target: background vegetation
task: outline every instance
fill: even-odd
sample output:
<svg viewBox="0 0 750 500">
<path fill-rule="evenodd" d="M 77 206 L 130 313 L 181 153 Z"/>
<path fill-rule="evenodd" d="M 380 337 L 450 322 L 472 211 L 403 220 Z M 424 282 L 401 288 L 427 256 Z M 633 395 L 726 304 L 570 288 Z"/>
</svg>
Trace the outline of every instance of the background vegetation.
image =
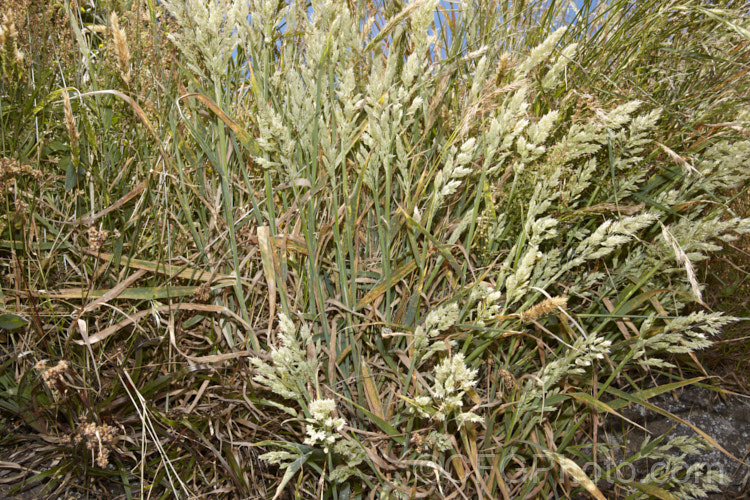
<svg viewBox="0 0 750 500">
<path fill-rule="evenodd" d="M 638 1 L 584 2 L 580 11 L 568 2 L 399 2 L 153 1 L 44 2 L 13 0 L 3 6 L 0 93 L 0 270 L 1 274 L 0 445 L 17 491 L 41 485 L 47 497 L 69 491 L 91 496 L 268 498 L 282 495 L 327 498 L 517 498 L 591 496 L 687 498 L 718 489 L 726 478 L 708 469 L 664 457 L 669 449 L 688 455 L 718 444 L 711 439 L 647 440 L 638 454 L 615 459 L 617 445 L 604 439 L 601 422 L 660 393 L 703 380 L 697 355 L 732 319 L 705 306 L 703 282 L 728 276 L 700 262 L 750 230 L 750 221 L 735 213 L 749 177 L 748 28 L 746 2 Z M 669 470 L 635 480 L 616 472 L 648 458 L 665 460 Z"/>
</svg>

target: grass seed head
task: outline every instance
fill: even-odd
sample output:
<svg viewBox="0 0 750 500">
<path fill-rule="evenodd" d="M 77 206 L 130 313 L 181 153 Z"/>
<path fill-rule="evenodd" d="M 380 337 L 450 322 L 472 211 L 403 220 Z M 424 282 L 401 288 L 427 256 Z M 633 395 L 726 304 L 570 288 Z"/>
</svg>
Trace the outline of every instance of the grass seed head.
<svg viewBox="0 0 750 500">
<path fill-rule="evenodd" d="M 92 251 L 97 252 L 102 248 L 107 241 L 109 235 L 109 231 L 102 229 L 98 229 L 92 226 L 88 229 L 87 233 L 87 237 L 89 246 Z"/>
<path fill-rule="evenodd" d="M 529 322 L 540 318 L 553 312 L 558 308 L 565 308 L 567 303 L 567 297 L 561 297 L 559 296 L 546 299 L 538 304 L 519 314 L 520 318 L 523 322 Z"/>
<path fill-rule="evenodd" d="M 63 376 L 67 373 L 69 366 L 68 362 L 64 360 L 60 360 L 55 366 L 50 367 L 46 365 L 46 360 L 42 360 L 37 363 L 35 367 L 38 370 L 42 372 L 41 376 L 46 386 L 51 389 L 55 389 L 58 382 L 62 380 Z"/>
<path fill-rule="evenodd" d="M 70 142 L 71 151 L 74 162 L 79 156 L 79 134 L 72 111 L 71 103 L 67 89 L 63 89 L 62 91 L 65 122 Z"/>
<path fill-rule="evenodd" d="M 105 424 L 98 425 L 94 423 L 86 423 L 79 425 L 76 443 L 79 443 L 85 440 L 87 450 L 97 450 L 95 462 L 98 467 L 105 468 L 109 465 L 108 459 L 110 452 L 106 445 L 111 445 L 117 436 L 117 429 L 111 425 Z"/>
<path fill-rule="evenodd" d="M 117 59 L 118 68 L 122 77 L 126 84 L 130 84 L 130 60 L 131 56 L 127 40 L 127 36 L 124 30 L 120 28 L 117 13 L 113 12 L 110 17 L 110 26 L 114 43 L 115 52 Z"/>
</svg>

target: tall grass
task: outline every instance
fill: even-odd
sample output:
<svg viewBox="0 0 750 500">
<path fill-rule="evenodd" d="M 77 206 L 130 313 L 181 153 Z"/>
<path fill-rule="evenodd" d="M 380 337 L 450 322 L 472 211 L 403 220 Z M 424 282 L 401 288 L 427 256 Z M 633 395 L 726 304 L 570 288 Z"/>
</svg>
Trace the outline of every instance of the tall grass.
<svg viewBox="0 0 750 500">
<path fill-rule="evenodd" d="M 720 488 L 725 476 L 663 457 L 669 447 L 689 455 L 719 444 L 700 429 L 701 439 L 647 440 L 639 454 L 608 462 L 616 447 L 599 429 L 604 418 L 621 419 L 620 409 L 698 380 L 679 376 L 683 369 L 700 369 L 695 356 L 731 318 L 705 310 L 695 264 L 750 227 L 727 209 L 731 193 L 746 186 L 748 156 L 747 11 L 739 1 L 709 8 L 695 2 L 586 2 L 578 12 L 567 2 L 392 3 L 314 2 L 104 2 L 84 7 L 68 2 L 43 8 L 16 2 L 4 22 L 0 104 L 4 214 L 0 220 L 4 324 L 0 406 L 7 461 L 22 469 L 17 490 L 41 483 L 48 494 L 102 488 L 128 497 L 232 497 L 437 497 L 528 498 L 576 495 L 685 498 Z M 665 474 L 635 480 L 617 472 L 636 462 L 661 457 L 667 466 Z"/>
</svg>

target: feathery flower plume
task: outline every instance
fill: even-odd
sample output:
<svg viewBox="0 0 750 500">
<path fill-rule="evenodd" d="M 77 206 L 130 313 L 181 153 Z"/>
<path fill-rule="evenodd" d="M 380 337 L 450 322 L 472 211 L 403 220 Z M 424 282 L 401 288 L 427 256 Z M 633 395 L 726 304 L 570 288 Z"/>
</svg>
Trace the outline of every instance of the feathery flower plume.
<svg viewBox="0 0 750 500">
<path fill-rule="evenodd" d="M 121 75 L 126 84 L 130 84 L 130 54 L 125 31 L 120 28 L 117 13 L 113 12 L 110 17 L 110 27 L 112 32 L 117 60 L 118 67 Z"/>
<path fill-rule="evenodd" d="M 526 322 L 532 321 L 549 314 L 557 309 L 558 307 L 565 308 L 567 303 L 567 297 L 558 297 L 560 296 L 546 299 L 538 304 L 519 314 L 521 321 Z"/>
<path fill-rule="evenodd" d="M 73 116 L 72 109 L 67 89 L 63 89 L 62 93 L 66 127 L 68 133 L 73 161 L 77 163 L 79 156 L 79 135 L 75 121 Z"/>
<path fill-rule="evenodd" d="M 3 13 L 0 25 L 0 78 L 11 81 L 21 77 L 23 73 L 24 54 L 19 50 L 18 45 L 19 35 L 13 20 L 7 13 Z"/>
</svg>

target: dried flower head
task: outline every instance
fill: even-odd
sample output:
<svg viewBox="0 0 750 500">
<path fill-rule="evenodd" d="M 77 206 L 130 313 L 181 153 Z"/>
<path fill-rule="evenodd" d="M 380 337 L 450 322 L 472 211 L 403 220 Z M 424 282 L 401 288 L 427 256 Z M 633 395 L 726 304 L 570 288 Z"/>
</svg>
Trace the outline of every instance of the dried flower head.
<svg viewBox="0 0 750 500">
<path fill-rule="evenodd" d="M 76 162 L 79 157 L 79 135 L 72 111 L 71 103 L 67 89 L 63 89 L 62 94 L 65 119 L 72 155 L 72 157 Z"/>
<path fill-rule="evenodd" d="M 51 367 L 47 366 L 47 360 L 41 360 L 35 365 L 35 369 L 42 372 L 41 376 L 44 382 L 45 386 L 53 390 L 57 389 L 58 383 L 62 381 L 62 379 L 69 367 L 68 361 L 60 360 L 55 366 Z"/>
<path fill-rule="evenodd" d="M 207 302 L 210 297 L 211 288 L 209 283 L 203 283 L 197 288 L 193 294 L 193 297 L 196 302 L 203 303 Z"/>
<path fill-rule="evenodd" d="M 509 53 L 503 53 L 498 60 L 497 65 L 495 76 L 496 83 L 501 83 L 511 65 L 511 58 Z"/>
<path fill-rule="evenodd" d="M 24 55 L 18 47 L 19 37 L 17 29 L 13 19 L 8 13 L 3 13 L 0 25 L 0 63 L 1 69 L 0 76 L 14 78 L 19 77 L 23 71 Z"/>
<path fill-rule="evenodd" d="M 20 198 L 17 198 L 14 202 L 16 213 L 17 216 L 21 215 L 27 212 L 28 210 L 28 204 Z"/>
<path fill-rule="evenodd" d="M 0 193 L 3 193 L 7 189 L 14 185 L 15 181 L 22 175 L 28 175 L 36 180 L 40 180 L 42 176 L 41 172 L 28 165 L 23 165 L 16 159 L 6 157 L 2 157 L 0 160 Z"/>
<path fill-rule="evenodd" d="M 116 428 L 107 424 L 84 423 L 79 426 L 75 442 L 79 443 L 85 439 L 87 449 L 98 452 L 94 463 L 101 468 L 105 468 L 109 463 L 108 459 L 110 451 L 105 445 L 111 445 L 117 436 Z"/>
<path fill-rule="evenodd" d="M 35 369 L 41 372 L 41 376 L 44 384 L 51 392 L 54 398 L 58 399 L 62 397 L 62 394 L 65 389 L 64 382 L 64 377 L 69 368 L 68 362 L 64 360 L 60 360 L 56 365 L 51 367 L 47 365 L 47 360 L 41 360 L 35 365 Z"/>
<path fill-rule="evenodd" d="M 114 47 L 117 60 L 118 68 L 122 77 L 126 84 L 130 84 L 130 53 L 126 34 L 124 30 L 120 28 L 117 13 L 113 12 L 110 17 L 110 27 L 114 43 Z"/>
<path fill-rule="evenodd" d="M 92 226 L 87 230 L 88 242 L 89 246 L 92 251 L 97 252 L 103 247 L 107 240 L 109 235 L 109 231 L 102 229 L 100 230 Z"/>
<path fill-rule="evenodd" d="M 512 389 L 517 384 L 513 375 L 510 371 L 504 369 L 498 370 L 498 374 L 505 388 Z"/>
<path fill-rule="evenodd" d="M 4 45 L 9 42 L 17 39 L 18 34 L 14 23 L 10 16 L 7 13 L 3 13 L 2 18 L 2 24 L 0 24 L 0 45 Z"/>
<path fill-rule="evenodd" d="M 565 308 L 567 303 L 567 297 L 561 297 L 559 296 L 546 299 L 538 304 L 519 314 L 521 321 L 526 322 L 532 321 L 547 315 L 559 308 Z"/>
</svg>

